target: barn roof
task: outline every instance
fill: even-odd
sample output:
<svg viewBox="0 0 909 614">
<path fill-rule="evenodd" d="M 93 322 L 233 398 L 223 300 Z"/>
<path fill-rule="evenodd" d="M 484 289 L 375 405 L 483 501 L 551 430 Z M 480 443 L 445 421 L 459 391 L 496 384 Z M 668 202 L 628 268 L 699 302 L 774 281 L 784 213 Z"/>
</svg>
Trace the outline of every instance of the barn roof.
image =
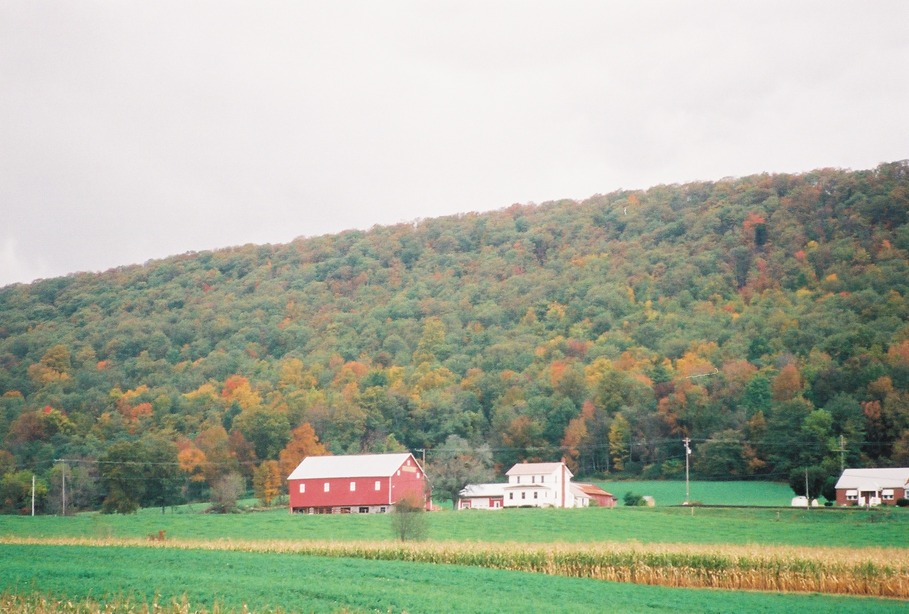
<svg viewBox="0 0 909 614">
<path fill-rule="evenodd" d="M 909 468 L 868 468 L 862 469 L 846 468 L 836 484 L 834 489 L 856 489 L 865 488 L 869 489 L 890 488 L 901 488 L 909 482 Z"/>
<path fill-rule="evenodd" d="M 411 453 L 397 453 L 393 454 L 377 454 L 334 456 L 309 456 L 300 463 L 287 479 L 336 478 L 377 477 L 388 477 L 394 474 L 407 460 L 412 458 Z"/>
</svg>

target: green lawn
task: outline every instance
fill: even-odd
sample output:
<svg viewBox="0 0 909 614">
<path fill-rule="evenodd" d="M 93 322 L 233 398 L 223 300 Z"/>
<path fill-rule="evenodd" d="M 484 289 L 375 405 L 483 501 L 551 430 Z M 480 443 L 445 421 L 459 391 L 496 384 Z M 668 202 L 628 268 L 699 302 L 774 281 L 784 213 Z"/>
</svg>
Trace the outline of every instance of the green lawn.
<svg viewBox="0 0 909 614">
<path fill-rule="evenodd" d="M 662 507 L 650 508 L 620 507 L 614 509 L 598 508 L 567 510 L 520 509 L 493 511 L 444 511 L 427 514 L 429 539 L 438 540 L 546 543 L 550 542 L 637 541 L 643 543 L 750 544 L 863 547 L 870 546 L 905 546 L 905 540 L 893 538 L 909 534 L 909 509 L 738 509 Z M 230 515 L 151 513 L 123 516 L 116 515 L 84 514 L 73 517 L 42 517 L 0 516 L 0 535 L 44 537 L 142 537 L 163 530 L 170 539 L 393 540 L 390 515 L 290 515 L 285 509 L 262 512 Z"/>
<path fill-rule="evenodd" d="M 255 612 L 275 608 L 297 612 L 524 612 L 535 611 L 586 612 L 774 612 L 813 611 L 857 612 L 906 612 L 906 603 L 878 599 L 663 588 L 445 565 L 324 558 L 294 555 L 145 548 L 0 545 L 0 591 L 28 594 L 37 593 L 72 599 L 94 598 L 101 600 L 130 598 L 135 601 L 166 603 L 186 596 L 193 607 L 241 609 L 247 603 Z"/>
<path fill-rule="evenodd" d="M 710 505 L 789 506 L 794 494 L 788 484 L 773 482 L 749 481 L 689 481 L 690 501 Z M 617 481 L 595 482 L 618 498 L 618 504 L 622 505 L 624 495 L 628 492 L 653 496 L 658 506 L 680 505 L 685 501 L 686 489 L 685 480 L 679 481 Z"/>
</svg>

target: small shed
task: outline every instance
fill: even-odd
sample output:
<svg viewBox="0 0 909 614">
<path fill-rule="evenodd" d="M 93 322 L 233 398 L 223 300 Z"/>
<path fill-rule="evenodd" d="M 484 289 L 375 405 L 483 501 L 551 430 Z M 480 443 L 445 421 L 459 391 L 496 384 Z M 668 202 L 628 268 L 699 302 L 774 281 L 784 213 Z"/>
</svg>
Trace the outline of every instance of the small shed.
<svg viewBox="0 0 909 614">
<path fill-rule="evenodd" d="M 616 507 L 617 498 L 614 495 L 593 484 L 585 483 L 574 483 L 580 489 L 593 505 L 600 507 Z"/>
<path fill-rule="evenodd" d="M 469 484 L 459 492 L 458 510 L 471 509 L 494 510 L 503 508 L 504 504 L 505 488 L 506 484 L 502 483 L 488 483 L 484 484 Z"/>
</svg>

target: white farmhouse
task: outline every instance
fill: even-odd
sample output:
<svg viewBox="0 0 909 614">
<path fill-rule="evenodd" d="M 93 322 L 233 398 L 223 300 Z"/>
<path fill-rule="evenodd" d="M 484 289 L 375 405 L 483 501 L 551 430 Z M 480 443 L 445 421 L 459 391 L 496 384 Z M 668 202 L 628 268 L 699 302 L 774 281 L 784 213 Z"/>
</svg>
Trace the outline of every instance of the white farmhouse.
<svg viewBox="0 0 909 614">
<path fill-rule="evenodd" d="M 561 508 L 582 507 L 590 500 L 586 498 L 577 498 L 571 484 L 572 473 L 562 461 L 556 463 L 520 463 L 513 466 L 506 474 L 508 482 L 504 487 L 503 507 L 557 507 Z"/>
</svg>

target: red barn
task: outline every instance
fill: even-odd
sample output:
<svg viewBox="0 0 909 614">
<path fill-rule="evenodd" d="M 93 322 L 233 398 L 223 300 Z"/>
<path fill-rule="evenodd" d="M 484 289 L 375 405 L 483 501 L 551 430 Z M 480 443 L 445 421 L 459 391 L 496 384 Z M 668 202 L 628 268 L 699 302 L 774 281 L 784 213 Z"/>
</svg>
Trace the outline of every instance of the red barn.
<svg viewBox="0 0 909 614">
<path fill-rule="evenodd" d="M 304 459 L 288 477 L 290 512 L 295 513 L 384 513 L 390 511 L 392 506 L 407 495 L 414 496 L 425 503 L 430 500 L 428 482 L 421 467 L 410 453 L 333 456 L 311 456 Z"/>
</svg>

